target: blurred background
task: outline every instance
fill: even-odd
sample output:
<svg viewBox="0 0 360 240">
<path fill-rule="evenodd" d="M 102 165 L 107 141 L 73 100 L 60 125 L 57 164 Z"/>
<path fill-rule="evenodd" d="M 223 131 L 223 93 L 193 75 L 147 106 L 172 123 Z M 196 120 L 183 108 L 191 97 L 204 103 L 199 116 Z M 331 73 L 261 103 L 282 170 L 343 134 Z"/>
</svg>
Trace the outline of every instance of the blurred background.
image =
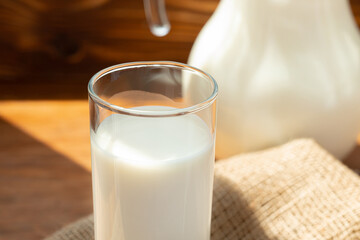
<svg viewBox="0 0 360 240">
<path fill-rule="evenodd" d="M 86 98 L 86 83 L 95 72 L 107 66 L 129 61 L 152 60 L 169 60 L 186 62 L 192 45 L 197 35 L 217 5 L 218 0 L 167 0 L 166 4 L 168 13 L 172 26 L 170 34 L 162 38 L 158 38 L 152 35 L 147 27 L 142 0 L 75 0 L 71 1 L 49 0 L 0 0 L 0 50 L 1 54 L 0 67 L 1 99 L 74 98 Z M 37 93 L 28 91 L 28 87 L 35 88 Z"/>
<path fill-rule="evenodd" d="M 169 19 L 173 27 L 168 36 L 161 38 L 151 35 L 146 22 L 142 0 L 0 0 L 0 166 L 0 239 L 41 239 L 68 223 L 92 212 L 92 203 L 88 122 L 87 83 L 92 75 L 103 68 L 112 65 L 130 61 L 155 60 L 168 60 L 186 62 L 195 38 L 218 4 L 218 0 L 165 0 Z M 358 24 L 360 23 L 360 0 L 350 0 L 352 10 Z M 360 167 L 360 151 L 358 146 L 346 161 Z"/>
</svg>

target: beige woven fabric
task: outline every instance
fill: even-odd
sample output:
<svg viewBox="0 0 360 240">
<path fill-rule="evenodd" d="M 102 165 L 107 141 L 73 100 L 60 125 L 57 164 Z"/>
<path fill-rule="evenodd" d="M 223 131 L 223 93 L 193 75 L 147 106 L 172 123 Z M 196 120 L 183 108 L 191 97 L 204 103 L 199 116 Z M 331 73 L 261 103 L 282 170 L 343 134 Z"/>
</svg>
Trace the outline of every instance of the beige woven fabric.
<svg viewBox="0 0 360 240">
<path fill-rule="evenodd" d="M 274 239 L 278 240 L 305 239 L 342 239 L 350 240 L 360 239 L 360 178 L 352 171 L 336 160 L 311 140 L 296 140 L 280 147 L 260 152 L 236 156 L 216 163 L 215 172 L 212 227 L 212 240 L 238 239 L 249 240 L 261 240 Z M 45 240 L 76 240 L 93 239 L 93 226 L 92 215 L 57 232 Z"/>
</svg>

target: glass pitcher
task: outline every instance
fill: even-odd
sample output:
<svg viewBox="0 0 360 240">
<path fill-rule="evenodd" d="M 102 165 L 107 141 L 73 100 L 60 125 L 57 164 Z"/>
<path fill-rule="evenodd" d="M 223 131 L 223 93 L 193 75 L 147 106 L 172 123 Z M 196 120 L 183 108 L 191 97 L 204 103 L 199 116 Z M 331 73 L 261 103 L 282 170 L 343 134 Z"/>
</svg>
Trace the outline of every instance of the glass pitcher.
<svg viewBox="0 0 360 240">
<path fill-rule="evenodd" d="M 165 7 L 164 0 L 143 0 L 144 4 L 144 7 L 147 20 L 150 30 L 151 31 L 153 35 L 160 37 L 167 35 L 170 30 L 170 24 L 168 20 Z"/>
</svg>

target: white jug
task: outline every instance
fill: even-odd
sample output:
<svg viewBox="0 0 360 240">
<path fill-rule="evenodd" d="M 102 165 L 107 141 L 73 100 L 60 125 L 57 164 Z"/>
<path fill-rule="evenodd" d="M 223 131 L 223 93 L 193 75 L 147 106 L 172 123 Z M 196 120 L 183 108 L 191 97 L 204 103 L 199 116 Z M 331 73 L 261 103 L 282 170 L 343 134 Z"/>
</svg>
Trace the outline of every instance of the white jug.
<svg viewBox="0 0 360 240">
<path fill-rule="evenodd" d="M 258 150 L 280 144 L 292 139 L 302 137 L 313 138 L 339 159 L 346 157 L 356 143 L 356 137 L 360 129 L 360 41 L 358 29 L 355 23 L 347 0 L 221 0 L 217 9 L 200 33 L 190 54 L 189 63 L 209 73 L 217 80 L 219 87 L 216 153 L 218 158 L 227 157 L 238 153 Z"/>
</svg>

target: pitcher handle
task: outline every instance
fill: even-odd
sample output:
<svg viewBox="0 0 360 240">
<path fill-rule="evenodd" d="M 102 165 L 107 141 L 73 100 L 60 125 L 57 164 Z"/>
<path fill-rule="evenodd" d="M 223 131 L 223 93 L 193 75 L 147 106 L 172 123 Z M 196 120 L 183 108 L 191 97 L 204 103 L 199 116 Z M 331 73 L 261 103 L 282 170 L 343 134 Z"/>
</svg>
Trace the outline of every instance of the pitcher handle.
<svg viewBox="0 0 360 240">
<path fill-rule="evenodd" d="M 167 17 L 165 5 L 164 0 L 142 0 L 144 1 L 144 5 L 145 13 L 150 30 L 155 36 L 162 37 L 168 34 L 168 31 L 169 33 L 171 27 Z"/>
</svg>

